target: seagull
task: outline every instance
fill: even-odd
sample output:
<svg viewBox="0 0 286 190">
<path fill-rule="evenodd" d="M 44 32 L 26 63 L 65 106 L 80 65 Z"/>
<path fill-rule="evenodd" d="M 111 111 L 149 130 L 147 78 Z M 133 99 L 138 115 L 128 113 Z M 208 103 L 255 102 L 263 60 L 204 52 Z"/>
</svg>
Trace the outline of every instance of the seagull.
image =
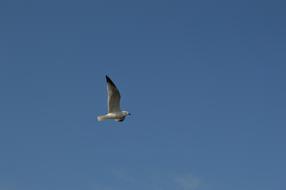
<svg viewBox="0 0 286 190">
<path fill-rule="evenodd" d="M 116 120 L 114 121 L 120 122 L 124 121 L 124 120 L 127 115 L 131 115 L 129 112 L 125 111 L 121 111 L 120 104 L 120 97 L 121 99 L 120 93 L 116 86 L 110 78 L 106 75 L 107 88 L 108 98 L 108 112 L 107 114 L 98 116 L 97 119 L 99 121 L 103 121 L 109 119 Z"/>
</svg>

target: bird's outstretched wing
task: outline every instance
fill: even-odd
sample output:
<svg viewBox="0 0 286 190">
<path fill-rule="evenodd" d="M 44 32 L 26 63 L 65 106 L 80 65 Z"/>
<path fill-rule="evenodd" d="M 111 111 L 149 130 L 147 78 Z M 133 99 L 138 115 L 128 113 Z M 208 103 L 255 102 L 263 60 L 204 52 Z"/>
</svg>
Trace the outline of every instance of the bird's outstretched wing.
<svg viewBox="0 0 286 190">
<path fill-rule="evenodd" d="M 120 97 L 121 99 L 120 93 L 116 86 L 110 78 L 106 75 L 107 88 L 108 96 L 108 113 L 119 112 L 121 111 L 120 106 Z"/>
</svg>

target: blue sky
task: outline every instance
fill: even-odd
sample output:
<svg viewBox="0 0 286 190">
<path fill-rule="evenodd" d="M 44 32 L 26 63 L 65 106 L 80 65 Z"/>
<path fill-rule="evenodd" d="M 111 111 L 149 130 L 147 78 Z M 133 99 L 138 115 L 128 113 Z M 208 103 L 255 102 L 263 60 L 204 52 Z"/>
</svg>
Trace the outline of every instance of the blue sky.
<svg viewBox="0 0 286 190">
<path fill-rule="evenodd" d="M 285 189 L 285 175 L 286 161 L 285 143 L 286 80 L 285 73 L 286 27 L 285 2 L 280 1 L 97 1 L 1 1 L 0 6 L 0 116 L 0 190 L 75 190 L 79 189 L 94 190 L 136 189 L 163 190 L 254 190 Z M 99 123 L 95 117 L 106 112 L 106 73 L 112 78 L 122 93 L 122 108 L 132 113 L 122 124 L 110 121 Z"/>
</svg>

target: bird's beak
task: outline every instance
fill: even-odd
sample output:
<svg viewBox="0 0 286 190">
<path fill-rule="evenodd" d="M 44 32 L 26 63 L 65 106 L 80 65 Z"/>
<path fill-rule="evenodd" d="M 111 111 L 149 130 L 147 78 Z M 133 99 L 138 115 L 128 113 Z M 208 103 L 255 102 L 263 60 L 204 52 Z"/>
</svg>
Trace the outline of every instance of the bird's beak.
<svg viewBox="0 0 286 190">
<path fill-rule="evenodd" d="M 131 115 L 131 113 L 128 113 L 128 115 Z"/>
</svg>

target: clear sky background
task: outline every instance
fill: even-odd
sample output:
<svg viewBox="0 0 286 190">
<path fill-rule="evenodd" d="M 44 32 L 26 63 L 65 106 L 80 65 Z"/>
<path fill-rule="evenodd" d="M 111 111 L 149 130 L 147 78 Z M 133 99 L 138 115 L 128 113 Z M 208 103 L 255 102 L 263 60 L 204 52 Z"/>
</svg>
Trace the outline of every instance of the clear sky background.
<svg viewBox="0 0 286 190">
<path fill-rule="evenodd" d="M 285 88 L 286 76 L 286 20 L 285 1 L 244 0 L 240 1 L 156 1 L 62 1 L 17 1 L 1 1 L 0 6 L 0 190 L 143 190 L 285 190 L 286 130 L 286 92 Z M 98 123 L 95 116 L 106 113 L 106 93 L 105 74 L 109 74 L 122 92 L 122 108 L 133 114 L 122 123 L 109 121 Z"/>
</svg>

